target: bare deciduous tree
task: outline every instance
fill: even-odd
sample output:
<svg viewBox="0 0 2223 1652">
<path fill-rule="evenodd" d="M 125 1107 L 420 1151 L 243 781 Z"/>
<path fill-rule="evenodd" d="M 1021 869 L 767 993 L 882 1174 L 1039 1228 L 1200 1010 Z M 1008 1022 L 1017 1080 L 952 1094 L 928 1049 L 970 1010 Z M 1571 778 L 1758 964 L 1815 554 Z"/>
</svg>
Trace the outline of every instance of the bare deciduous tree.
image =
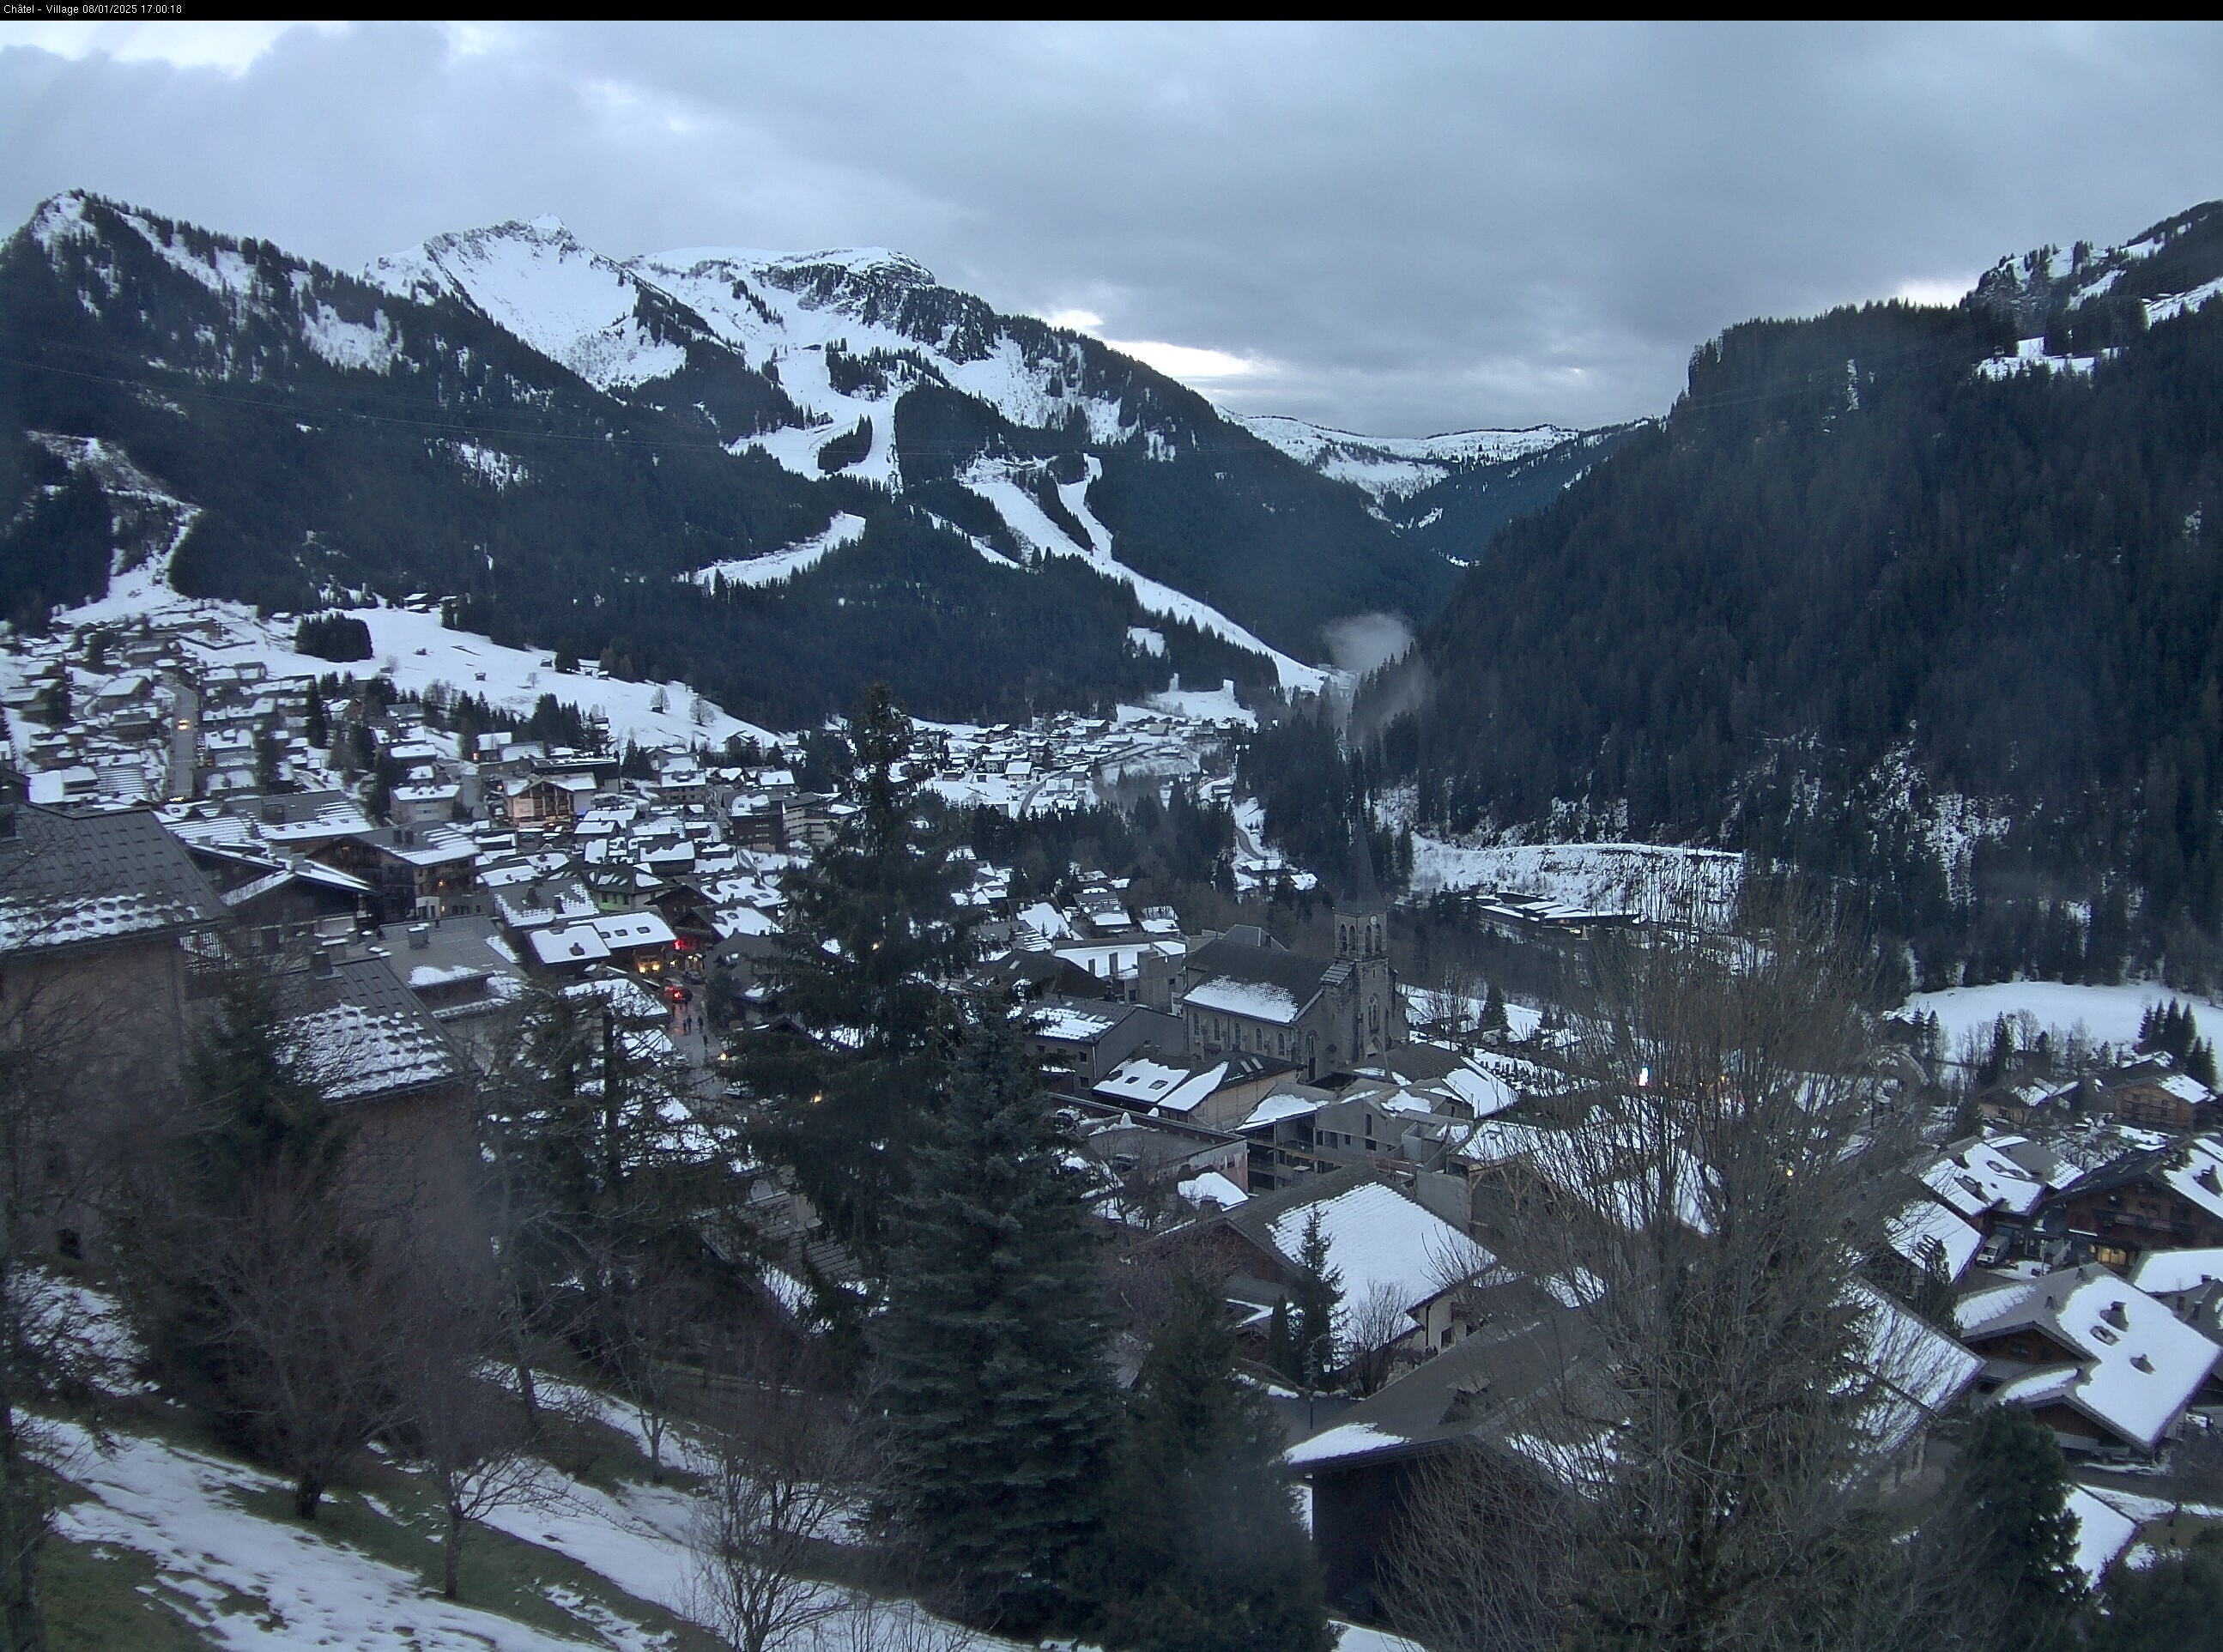
<svg viewBox="0 0 2223 1652">
<path fill-rule="evenodd" d="M 215 1337 L 226 1368 L 223 1406 L 268 1461 L 294 1481 L 296 1515 L 313 1521 L 325 1490 L 371 1439 L 401 1419 L 395 1359 L 411 1335 L 405 1282 L 394 1263 L 294 1175 L 274 1171 L 246 1189 L 236 1213 L 200 1213 L 199 1235 L 185 1260 L 217 1311 Z"/>
<path fill-rule="evenodd" d="M 45 1645 L 39 1561 L 52 1523 L 54 1487 L 45 1433 L 33 1407 L 60 1399 L 96 1397 L 110 1352 L 89 1319 L 82 1297 L 48 1272 L 46 1264 L 72 1213 L 86 1197 L 98 1155 L 85 1151 L 94 1131 L 87 1113 L 105 1083 L 119 1081 L 130 1063 L 116 1059 L 99 1033 L 113 1027 L 85 995 L 18 976 L 0 1002 L 0 1649 L 30 1652 Z"/>
<path fill-rule="evenodd" d="M 701 1507 L 694 1533 L 693 1615 L 736 1652 L 776 1652 L 858 1609 L 853 1597 L 817 1576 L 814 1559 L 861 1504 L 868 1459 L 858 1420 L 847 1405 L 816 1391 L 811 1360 L 792 1345 L 770 1345 L 737 1387 L 738 1398 L 718 1435 L 715 1467 L 701 1494 Z"/>
<path fill-rule="evenodd" d="M 1524 1165 L 1477 1197 L 1493 1250 L 1571 1309 L 1547 1400 L 1527 1419 L 1525 1452 L 1560 1488 L 1555 1515 L 1533 1529 L 1565 1551 L 1553 1561 L 1523 1560 L 1524 1579 L 1453 1602 L 1416 1586 L 1433 1566 L 1452 1576 L 1464 1562 L 1415 1530 L 1398 1568 L 1414 1622 L 1460 1620 L 1543 1626 L 1562 1612 L 1576 1633 L 1599 1644 L 1687 1649 L 1839 1644 L 1837 1617 L 1853 1611 L 1860 1555 L 1886 1554 L 1867 1492 L 1885 1415 L 1924 1385 L 1878 1329 L 1891 1318 L 1855 1279 L 1861 1259 L 1880 1250 L 1912 1141 L 1873 1074 L 1862 958 L 1808 901 L 1758 895 L 1730 933 L 1672 926 L 1612 935 L 1595 945 L 1566 1058 L 1576 1082 Z M 1442 1470 L 1429 1512 L 1438 1538 L 1496 1520 L 1503 1497 L 1486 1476 Z M 1868 1602 L 1861 1621 L 1887 1618 Z"/>
<path fill-rule="evenodd" d="M 1342 1310 L 1340 1332 L 1350 1385 L 1360 1395 L 1370 1395 L 1381 1388 L 1389 1378 L 1397 1344 L 1414 1329 L 1414 1321 L 1405 1307 L 1402 1292 L 1389 1284 L 1378 1284 L 1357 1300 L 1345 1303 Z"/>
<path fill-rule="evenodd" d="M 444 1517 L 444 1593 L 450 1600 L 458 1598 L 462 1551 L 468 1528 L 501 1508 L 542 1504 L 550 1497 L 549 1470 L 530 1450 L 533 1424 L 521 1397 L 489 1379 L 507 1341 L 500 1283 L 493 1266 L 473 1267 L 467 1242 L 430 1254 L 421 1247 L 411 1272 L 412 1325 L 395 1362 L 398 1397 L 405 1414 L 398 1434 L 439 1497 Z"/>
<path fill-rule="evenodd" d="M 1476 1442 L 1420 1467 L 1406 1492 L 1401 1527 L 1383 1557 L 1380 1592 L 1394 1620 L 1434 1652 L 1536 1652 L 1561 1644 L 1575 1580 L 1571 1572 L 1581 1547 L 1574 1510 L 1564 1492 L 1536 1464 Z"/>
</svg>

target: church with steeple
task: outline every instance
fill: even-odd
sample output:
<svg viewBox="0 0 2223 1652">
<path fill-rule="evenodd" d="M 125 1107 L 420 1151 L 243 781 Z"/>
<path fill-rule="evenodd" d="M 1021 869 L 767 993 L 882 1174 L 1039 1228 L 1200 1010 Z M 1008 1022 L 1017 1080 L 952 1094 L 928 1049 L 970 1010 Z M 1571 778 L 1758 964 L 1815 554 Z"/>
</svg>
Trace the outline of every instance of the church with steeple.
<svg viewBox="0 0 2223 1652">
<path fill-rule="evenodd" d="M 1389 957 L 1386 908 L 1363 839 L 1353 841 L 1351 872 L 1333 915 L 1333 956 L 1325 959 L 1294 953 L 1254 926 L 1237 926 L 1190 953 L 1184 973 L 1182 1005 L 1192 1058 L 1253 1052 L 1290 1063 L 1314 1082 L 1334 1071 L 1353 1071 L 1407 1041 L 1403 1007 Z"/>
</svg>

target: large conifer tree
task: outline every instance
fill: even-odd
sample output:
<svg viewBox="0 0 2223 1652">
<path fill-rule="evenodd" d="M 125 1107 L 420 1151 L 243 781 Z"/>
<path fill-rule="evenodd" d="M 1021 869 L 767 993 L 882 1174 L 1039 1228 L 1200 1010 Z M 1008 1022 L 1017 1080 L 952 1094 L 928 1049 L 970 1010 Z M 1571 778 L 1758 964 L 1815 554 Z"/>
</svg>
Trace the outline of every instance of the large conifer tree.
<svg viewBox="0 0 2223 1652">
<path fill-rule="evenodd" d="M 1026 1631 L 1072 1615 L 1066 1580 L 1072 1558 L 1095 1527 L 1113 1398 L 1083 1183 L 1067 1165 L 1017 1025 L 993 1011 L 965 1040 L 941 1118 L 917 1150 L 915 1188 L 899 1202 L 890 1235 L 887 1310 L 877 1329 L 892 1486 L 887 1511 L 933 1576 L 946 1580 L 957 1607 L 1011 1631 Z"/>
<path fill-rule="evenodd" d="M 790 904 L 779 962 L 781 1005 L 810 1036 L 771 1041 L 746 1065 L 744 1077 L 771 1106 L 759 1140 L 767 1153 L 790 1164 L 828 1227 L 869 1254 L 878 1248 L 879 1220 L 903 1182 L 911 1144 L 939 1080 L 953 1030 L 938 981 L 969 962 L 969 920 L 952 899 L 954 871 L 918 825 L 919 788 L 910 771 L 913 730 L 884 685 L 873 687 L 854 711 L 833 765 L 842 799 L 852 807 L 829 842 L 784 884 Z"/>
<path fill-rule="evenodd" d="M 1978 1415 L 1962 1455 L 1956 1501 L 1960 1517 L 1974 1544 L 1979 1576 L 1995 1596 L 2002 1630 L 2000 1644 L 2040 1649 L 2070 1645 L 2072 1620 L 2087 1599 L 2088 1589 L 2075 1565 L 2076 1523 L 2065 1506 L 2069 1486 L 2064 1460 L 2050 1431 L 2020 1406 L 1996 1404 Z"/>
<path fill-rule="evenodd" d="M 1105 1643 L 1140 1652 L 1320 1652 L 1330 1647 L 1319 1580 L 1282 1462 L 1281 1430 L 1260 1398 L 1234 1377 L 1234 1342 L 1223 1321 L 1219 1299 L 1206 1281 L 1193 1275 L 1181 1281 L 1173 1316 L 1154 1341 L 1134 1396 L 1112 1482 L 1105 1530 L 1092 1574 Z"/>
</svg>

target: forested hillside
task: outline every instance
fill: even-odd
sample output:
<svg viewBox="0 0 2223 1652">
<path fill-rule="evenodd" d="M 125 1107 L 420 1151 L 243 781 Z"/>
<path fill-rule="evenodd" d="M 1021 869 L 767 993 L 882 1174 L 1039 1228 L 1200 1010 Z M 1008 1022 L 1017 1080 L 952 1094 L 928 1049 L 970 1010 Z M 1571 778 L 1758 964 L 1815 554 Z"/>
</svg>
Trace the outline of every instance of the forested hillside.
<svg viewBox="0 0 2223 1652">
<path fill-rule="evenodd" d="M 1420 820 L 1439 827 L 1628 835 L 1744 847 L 1858 883 L 1884 931 L 1909 939 L 1926 983 L 2031 968 L 2110 977 L 2130 958 L 2204 979 L 2214 972 L 2223 906 L 2223 304 L 2199 307 L 2223 272 L 2223 204 L 2209 204 L 2108 253 L 2048 249 L 2001 265 L 1957 308 L 1883 305 L 1736 327 L 1693 355 L 1687 389 L 1661 427 L 1635 435 L 1545 512 L 1508 525 L 1425 633 L 1416 660 L 1369 696 L 1380 769 L 1414 782 Z"/>
</svg>

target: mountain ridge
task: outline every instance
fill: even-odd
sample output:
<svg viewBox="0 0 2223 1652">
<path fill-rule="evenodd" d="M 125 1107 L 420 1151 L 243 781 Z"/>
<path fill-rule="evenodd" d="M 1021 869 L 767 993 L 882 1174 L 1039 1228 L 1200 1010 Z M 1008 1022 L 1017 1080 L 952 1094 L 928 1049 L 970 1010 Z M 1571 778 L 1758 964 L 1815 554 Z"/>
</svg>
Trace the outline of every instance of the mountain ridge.
<svg viewBox="0 0 2223 1652">
<path fill-rule="evenodd" d="M 52 197 L 0 250 L 0 333 L 16 347 L 0 374 L 8 440 L 0 593 L 9 612 L 91 593 L 98 579 L 34 566 L 59 528 L 23 533 L 79 439 L 108 443 L 198 512 L 172 565 L 185 587 L 292 610 L 371 593 L 440 594 L 486 630 L 677 672 L 737 673 L 720 627 L 762 638 L 781 606 L 809 609 L 843 668 L 805 670 L 814 702 L 830 706 L 875 667 L 910 679 L 941 712 L 1017 709 L 1010 697 L 1133 693 L 1145 657 L 1130 632 L 1165 629 L 1174 645 L 1162 669 L 1309 689 L 1326 680 L 1326 625 L 1374 607 L 1424 619 L 1451 587 L 1455 559 L 1401 535 L 1361 490 L 1316 474 L 1225 418 L 1199 394 L 1101 343 L 938 285 L 923 264 L 881 248 L 781 254 L 698 248 L 612 260 L 551 217 L 440 236 L 352 274 L 81 191 Z M 978 580 L 986 569 L 1086 593 L 1092 643 L 1072 660 L 946 658 L 960 612 L 1041 612 L 1047 596 Z M 884 653 L 897 631 L 941 651 L 954 678 L 999 684 L 986 701 L 925 690 L 932 652 L 897 669 Z M 759 718 L 803 714 L 792 685 L 737 701 Z M 859 604 L 896 625 L 878 640 L 842 642 L 863 625 Z M 696 579 L 766 557 L 784 575 Z M 674 615 L 647 612 L 644 591 L 681 586 Z M 809 556 L 792 555 L 850 517 L 865 524 Z"/>
</svg>

